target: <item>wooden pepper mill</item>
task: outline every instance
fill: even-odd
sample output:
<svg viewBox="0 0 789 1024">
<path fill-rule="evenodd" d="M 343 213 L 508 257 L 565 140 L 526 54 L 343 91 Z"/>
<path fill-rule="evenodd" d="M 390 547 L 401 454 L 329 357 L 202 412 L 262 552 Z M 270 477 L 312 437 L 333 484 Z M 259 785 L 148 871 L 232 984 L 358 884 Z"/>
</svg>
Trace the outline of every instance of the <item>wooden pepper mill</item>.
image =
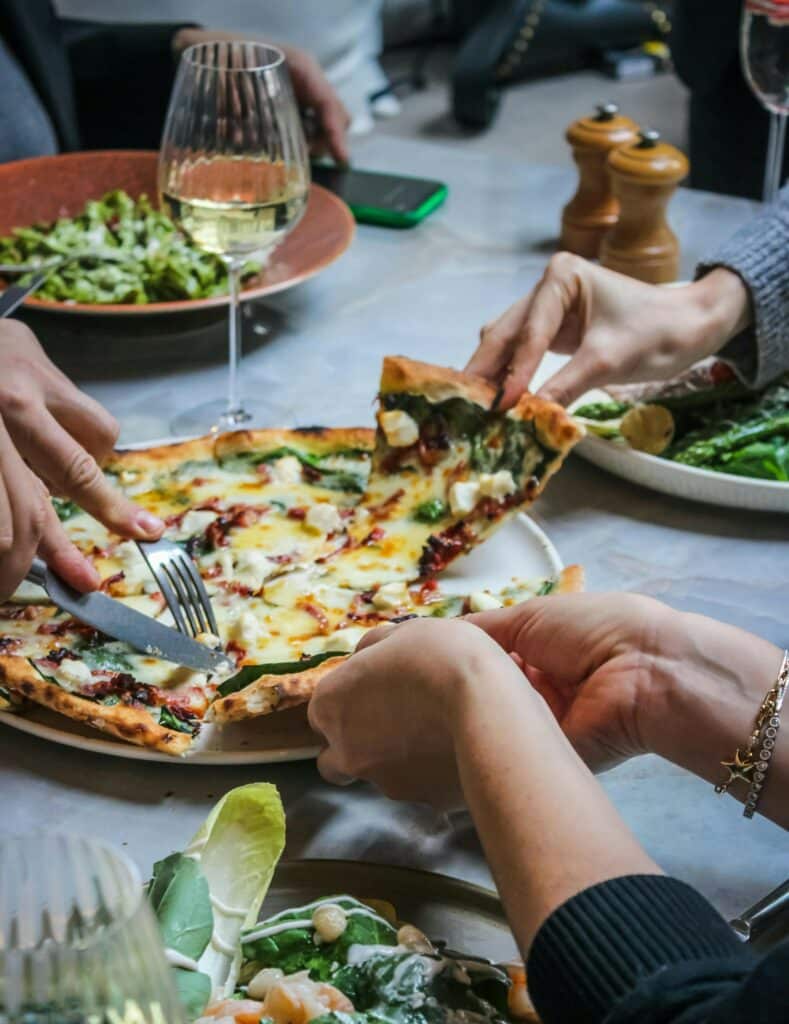
<svg viewBox="0 0 789 1024">
<path fill-rule="evenodd" d="M 579 180 L 577 192 L 563 210 L 560 245 L 564 249 L 588 258 L 597 258 L 603 236 L 617 222 L 619 203 L 612 193 L 607 166 L 609 153 L 616 148 L 637 141 L 638 126 L 629 118 L 619 115 L 617 106 L 612 103 L 597 105 L 597 115 L 575 121 L 567 130 L 566 137 L 573 149 L 573 157 L 579 169 Z"/>
<path fill-rule="evenodd" d="M 677 279 L 679 268 L 679 243 L 666 221 L 666 207 L 679 182 L 685 178 L 689 169 L 688 160 L 679 150 L 661 141 L 658 131 L 641 131 L 639 141 L 612 152 L 607 160 L 613 191 L 619 202 L 620 210 L 618 221 L 604 239 L 600 251 L 600 260 L 604 266 L 649 283 L 668 283 Z"/>
</svg>

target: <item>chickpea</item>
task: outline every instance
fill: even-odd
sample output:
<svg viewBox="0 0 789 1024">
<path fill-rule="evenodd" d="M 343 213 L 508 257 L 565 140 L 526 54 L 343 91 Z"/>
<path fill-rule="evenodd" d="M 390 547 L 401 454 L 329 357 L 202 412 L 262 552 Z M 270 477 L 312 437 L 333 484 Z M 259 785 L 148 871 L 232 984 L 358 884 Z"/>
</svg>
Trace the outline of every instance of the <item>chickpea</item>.
<svg viewBox="0 0 789 1024">
<path fill-rule="evenodd" d="M 263 968 L 252 978 L 247 987 L 247 994 L 251 999 L 264 1000 L 268 992 L 274 985 L 284 978 L 284 973 L 281 969 L 275 968 Z"/>
<path fill-rule="evenodd" d="M 398 944 L 413 952 L 425 954 L 429 954 L 434 952 L 434 948 L 431 942 L 419 929 L 412 925 L 404 925 L 397 931 L 397 938 Z"/>
<path fill-rule="evenodd" d="M 323 904 L 314 911 L 312 917 L 312 924 L 319 938 L 324 942 L 332 942 L 339 938 L 345 931 L 347 924 L 347 917 L 345 911 L 337 904 Z"/>
</svg>

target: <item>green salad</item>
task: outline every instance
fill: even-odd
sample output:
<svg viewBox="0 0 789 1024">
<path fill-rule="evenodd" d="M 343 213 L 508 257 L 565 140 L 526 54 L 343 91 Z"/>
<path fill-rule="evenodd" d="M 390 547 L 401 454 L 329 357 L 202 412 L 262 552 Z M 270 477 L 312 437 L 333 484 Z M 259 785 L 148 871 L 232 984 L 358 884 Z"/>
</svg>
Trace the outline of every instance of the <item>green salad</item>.
<svg viewBox="0 0 789 1024">
<path fill-rule="evenodd" d="M 285 842 L 285 817 L 278 791 L 271 784 L 255 783 L 232 790 L 219 802 L 183 852 L 172 854 L 156 864 L 147 890 L 187 1021 L 203 1024 L 512 1024 L 516 1020 L 534 1020 L 522 965 L 495 966 L 480 957 L 446 952 L 413 926 L 397 921 L 395 908 L 381 899 L 363 901 L 344 893 L 304 903 L 257 921 L 259 907 L 266 894 Z"/>
<path fill-rule="evenodd" d="M 590 432 L 607 439 L 623 439 L 632 447 L 681 464 L 739 476 L 789 483 L 789 377 L 788 373 L 760 392 L 749 391 L 735 380 L 723 378 L 704 387 L 674 394 L 657 392 L 645 396 L 638 402 L 617 401 L 588 403 L 575 408 L 574 413 Z"/>
<path fill-rule="evenodd" d="M 221 259 L 194 247 L 167 216 L 153 206 L 146 195 L 135 200 L 122 190 L 108 192 L 99 200 L 88 201 L 80 214 L 72 218 L 62 218 L 53 223 L 17 228 L 8 236 L 0 237 L 0 263 L 45 265 L 71 253 L 90 254 L 53 271 L 37 291 L 37 297 L 56 302 L 94 304 L 144 304 L 177 300 L 199 299 L 226 293 L 228 289 L 227 270 Z M 257 263 L 247 263 L 243 277 L 253 274 L 261 269 Z M 17 279 L 22 285 L 31 279 L 32 272 Z"/>
</svg>

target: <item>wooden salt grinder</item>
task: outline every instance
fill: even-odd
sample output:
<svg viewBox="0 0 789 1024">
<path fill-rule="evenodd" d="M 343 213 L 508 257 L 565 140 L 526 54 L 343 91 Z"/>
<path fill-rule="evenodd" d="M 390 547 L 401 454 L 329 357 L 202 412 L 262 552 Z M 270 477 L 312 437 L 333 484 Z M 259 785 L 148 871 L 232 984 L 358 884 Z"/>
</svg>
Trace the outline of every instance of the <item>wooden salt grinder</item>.
<svg viewBox="0 0 789 1024">
<path fill-rule="evenodd" d="M 629 118 L 619 115 L 617 105 L 611 103 L 597 106 L 597 115 L 575 121 L 567 130 L 566 137 L 573 150 L 573 157 L 579 169 L 579 181 L 576 193 L 563 210 L 560 247 L 588 258 L 597 258 L 603 236 L 617 221 L 619 205 L 612 193 L 607 167 L 607 158 L 613 149 L 637 140 L 638 126 Z"/>
<path fill-rule="evenodd" d="M 687 176 L 689 165 L 686 157 L 674 147 L 661 141 L 658 131 L 640 132 L 640 141 L 612 152 L 607 160 L 613 191 L 620 204 L 619 220 L 602 242 L 600 253 L 601 263 L 607 267 L 643 281 L 656 284 L 672 282 L 677 279 L 679 268 L 679 244 L 666 219 L 666 207 L 679 182 Z"/>
</svg>

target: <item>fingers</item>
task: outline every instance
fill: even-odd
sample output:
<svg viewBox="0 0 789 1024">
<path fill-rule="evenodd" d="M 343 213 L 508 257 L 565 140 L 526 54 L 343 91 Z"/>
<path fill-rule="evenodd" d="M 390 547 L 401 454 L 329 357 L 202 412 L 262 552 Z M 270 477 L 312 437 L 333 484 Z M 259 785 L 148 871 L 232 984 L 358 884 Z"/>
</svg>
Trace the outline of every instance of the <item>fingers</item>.
<svg viewBox="0 0 789 1024">
<path fill-rule="evenodd" d="M 325 748 L 319 755 L 317 759 L 317 765 L 319 772 L 326 782 L 334 785 L 345 786 L 352 784 L 355 779 L 343 773 L 339 768 L 337 764 L 337 758 L 334 750 L 330 748 Z"/>
<path fill-rule="evenodd" d="M 120 430 L 118 422 L 101 404 L 72 386 L 73 394 L 63 395 L 48 401 L 48 407 L 55 418 L 72 437 L 101 464 L 114 449 Z"/>
<path fill-rule="evenodd" d="M 466 371 L 483 377 L 494 383 L 498 383 L 504 375 L 509 365 L 516 336 L 522 325 L 532 298 L 531 292 L 511 306 L 495 321 L 483 327 L 480 332 L 480 344 L 466 366 Z"/>
<path fill-rule="evenodd" d="M 592 350 L 581 348 L 562 368 L 545 382 L 538 392 L 539 397 L 567 406 L 590 390 L 610 380 L 610 376 L 606 374 L 604 366 Z"/>
<path fill-rule="evenodd" d="M 0 479 L 2 483 L 2 494 L 0 501 L 0 595 L 7 598 L 14 591 L 29 569 L 40 539 L 49 501 L 40 482 L 33 475 L 19 456 L 4 425 L 0 419 Z"/>
<path fill-rule="evenodd" d="M 69 539 L 47 497 L 47 510 L 38 547 L 38 554 L 54 572 L 70 585 L 81 592 L 86 592 L 97 589 L 101 582 L 101 577 L 92 564 Z"/>
<path fill-rule="evenodd" d="M 345 165 L 349 163 L 350 155 L 347 144 L 347 132 L 350 122 L 350 116 L 342 103 L 327 81 L 325 83 L 326 93 L 321 93 L 319 99 L 314 104 L 330 154 L 337 163 Z"/>
<path fill-rule="evenodd" d="M 28 424 L 26 432 L 17 431 L 14 439 L 21 454 L 39 476 L 49 481 L 58 493 L 65 495 L 112 530 L 124 536 L 145 539 L 154 539 L 161 535 L 165 525 L 158 518 L 130 501 L 107 481 L 95 459 L 47 412 L 41 412 Z"/>
</svg>

